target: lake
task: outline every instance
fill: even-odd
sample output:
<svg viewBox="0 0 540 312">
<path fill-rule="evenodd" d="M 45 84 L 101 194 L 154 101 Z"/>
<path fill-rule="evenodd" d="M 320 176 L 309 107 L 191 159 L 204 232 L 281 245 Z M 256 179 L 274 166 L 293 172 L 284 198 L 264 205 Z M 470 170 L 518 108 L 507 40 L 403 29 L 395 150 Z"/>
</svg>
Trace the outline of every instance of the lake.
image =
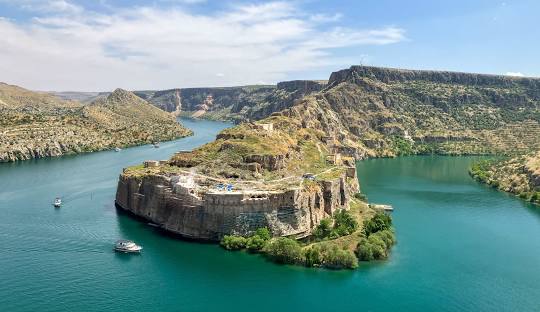
<svg viewBox="0 0 540 312">
<path fill-rule="evenodd" d="M 274 264 L 257 255 L 225 251 L 216 245 L 183 241 L 163 234 L 150 226 L 116 210 L 114 203 L 117 179 L 123 167 L 138 164 L 147 159 L 168 159 L 176 150 L 191 149 L 214 139 L 217 133 L 231 124 L 221 122 L 181 120 L 195 132 L 194 136 L 161 144 L 159 149 L 145 146 L 73 156 L 0 164 L 0 310 L 5 311 L 323 311 L 531 311 L 540 309 L 540 208 L 474 182 L 467 174 L 467 168 L 476 157 L 409 157 L 360 161 L 357 165 L 362 189 L 372 202 L 392 204 L 398 242 L 388 261 L 360 265 L 356 271 L 335 271 Z M 141 255 L 118 254 L 112 251 L 114 242 L 121 238 L 131 239 L 145 247 Z M 64 204 L 59 210 L 52 207 L 55 196 L 64 197 Z"/>
</svg>

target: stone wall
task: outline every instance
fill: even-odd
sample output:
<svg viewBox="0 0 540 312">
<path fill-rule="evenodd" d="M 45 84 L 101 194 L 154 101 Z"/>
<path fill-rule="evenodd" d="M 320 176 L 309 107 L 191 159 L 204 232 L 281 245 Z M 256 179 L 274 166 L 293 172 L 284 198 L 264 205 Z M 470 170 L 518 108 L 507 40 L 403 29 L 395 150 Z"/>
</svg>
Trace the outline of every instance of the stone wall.
<svg viewBox="0 0 540 312">
<path fill-rule="evenodd" d="M 274 236 L 295 236 L 299 238 L 308 236 L 321 219 L 333 214 L 339 209 L 348 209 L 350 196 L 359 190 L 355 172 L 353 179 L 350 172 L 335 180 L 321 182 L 318 187 L 306 189 L 300 188 L 277 191 L 243 193 L 239 192 L 208 192 L 200 194 L 192 193 L 178 184 L 176 178 L 157 175 L 138 177 L 120 175 L 116 197 L 117 206 L 147 220 L 157 224 L 163 229 L 188 238 L 216 241 L 229 234 L 248 235 L 261 227 L 268 227 Z"/>
</svg>

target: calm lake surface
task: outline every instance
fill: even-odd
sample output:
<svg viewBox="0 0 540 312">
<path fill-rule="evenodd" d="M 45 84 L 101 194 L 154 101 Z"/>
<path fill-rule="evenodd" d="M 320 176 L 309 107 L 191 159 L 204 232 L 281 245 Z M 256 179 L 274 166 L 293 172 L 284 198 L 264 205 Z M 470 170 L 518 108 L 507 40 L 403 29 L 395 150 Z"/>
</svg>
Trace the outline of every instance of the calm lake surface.
<svg viewBox="0 0 540 312">
<path fill-rule="evenodd" d="M 123 167 L 140 163 L 146 159 L 166 159 L 179 149 L 190 149 L 212 140 L 219 131 L 231 124 L 216 122 L 183 120 L 184 124 L 195 131 L 194 137 L 163 143 L 158 150 L 147 146 L 130 148 L 117 153 L 113 151 L 0 165 L 0 311 L 331 311 L 538 311 L 540 307 L 540 209 L 476 183 L 467 176 L 467 169 L 474 157 L 413 157 L 361 161 L 358 166 L 362 188 L 372 202 L 393 204 L 396 210 L 393 215 L 398 241 L 389 261 L 364 265 L 355 271 L 334 271 L 275 265 L 260 257 L 240 252 L 227 252 L 215 245 L 186 242 L 163 235 L 151 227 L 117 211 L 113 205 L 117 179 Z M 120 238 L 133 239 L 145 248 L 142 256 L 118 254 L 112 251 L 113 243 Z M 64 196 L 65 203 L 61 209 L 54 209 L 51 204 L 56 195 Z"/>
</svg>

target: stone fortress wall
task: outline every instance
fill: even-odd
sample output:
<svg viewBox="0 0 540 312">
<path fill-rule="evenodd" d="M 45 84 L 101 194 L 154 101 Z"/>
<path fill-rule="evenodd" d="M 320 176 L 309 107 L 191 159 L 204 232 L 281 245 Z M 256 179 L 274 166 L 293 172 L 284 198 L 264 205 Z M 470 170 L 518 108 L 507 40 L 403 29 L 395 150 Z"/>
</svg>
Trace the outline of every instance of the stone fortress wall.
<svg viewBox="0 0 540 312">
<path fill-rule="evenodd" d="M 274 236 L 294 236 L 298 238 L 310 235 L 313 228 L 325 217 L 333 215 L 336 210 L 348 208 L 350 198 L 359 188 L 355 169 L 351 168 L 335 179 L 317 182 L 316 187 L 305 188 L 300 186 L 279 190 L 235 190 L 229 191 L 212 188 L 201 188 L 200 181 L 194 181 L 192 177 L 181 175 L 172 176 L 154 175 L 139 177 L 121 175 L 118 184 L 116 199 L 117 206 L 158 225 L 165 230 L 178 234 L 187 238 L 216 241 L 229 234 L 249 235 L 258 228 L 267 226 Z"/>
</svg>

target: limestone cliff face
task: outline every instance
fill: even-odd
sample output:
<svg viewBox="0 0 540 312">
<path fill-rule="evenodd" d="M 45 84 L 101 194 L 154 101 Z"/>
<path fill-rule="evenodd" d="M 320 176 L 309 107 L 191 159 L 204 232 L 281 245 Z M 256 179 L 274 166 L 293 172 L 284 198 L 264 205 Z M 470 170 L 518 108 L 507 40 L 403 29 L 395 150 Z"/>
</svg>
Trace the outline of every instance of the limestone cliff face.
<svg viewBox="0 0 540 312">
<path fill-rule="evenodd" d="M 359 190 L 355 171 L 351 170 L 339 177 L 308 187 L 258 193 L 256 195 L 239 192 L 208 192 L 199 197 L 188 192 L 178 184 L 178 176 L 152 175 L 140 177 L 125 175 L 120 175 L 116 197 L 116 204 L 121 208 L 159 225 L 163 229 L 191 239 L 217 241 L 227 234 L 250 235 L 258 228 L 267 226 L 274 236 L 294 236 L 298 238 L 308 236 L 321 219 L 333 214 L 337 209 L 347 209 L 351 195 Z"/>
</svg>

